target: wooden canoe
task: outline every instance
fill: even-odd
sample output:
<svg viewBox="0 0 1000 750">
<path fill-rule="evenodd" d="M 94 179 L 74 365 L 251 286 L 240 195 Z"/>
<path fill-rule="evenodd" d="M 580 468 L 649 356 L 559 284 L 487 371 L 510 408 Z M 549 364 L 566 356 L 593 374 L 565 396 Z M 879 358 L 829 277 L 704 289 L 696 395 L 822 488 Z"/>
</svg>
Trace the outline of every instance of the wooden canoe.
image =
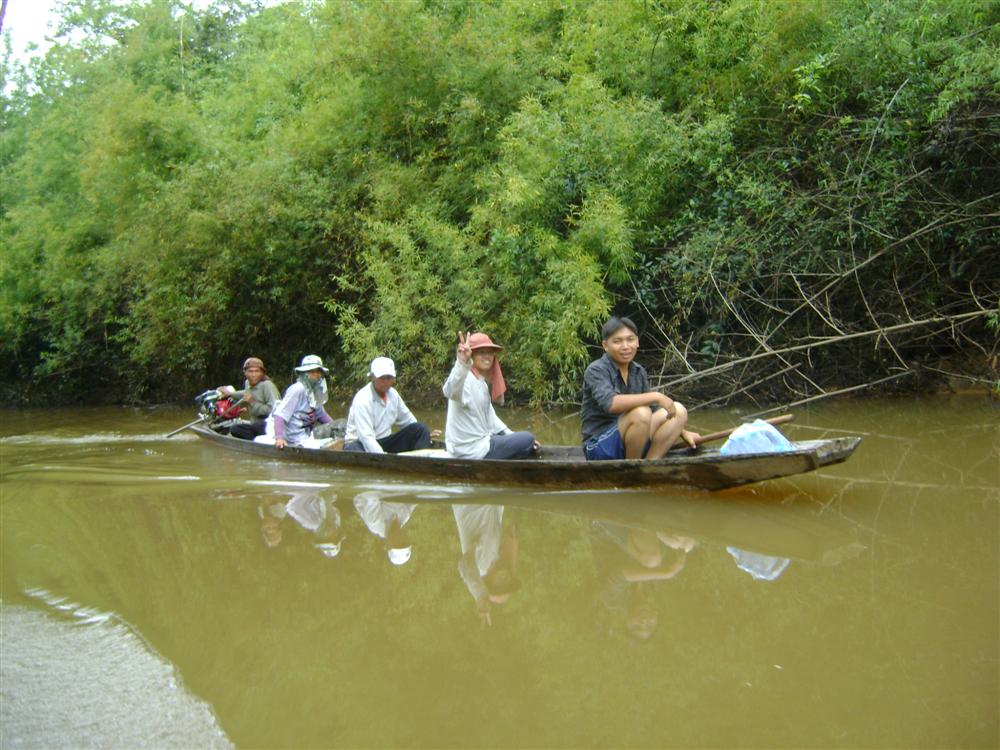
<svg viewBox="0 0 1000 750">
<path fill-rule="evenodd" d="M 679 485 L 715 490 L 808 472 L 847 460 L 861 441 L 860 436 L 793 442 L 794 450 L 789 452 L 732 456 L 720 455 L 717 448 L 700 447 L 696 450 L 675 450 L 661 460 L 586 461 L 579 446 L 544 446 L 538 456 L 523 460 L 478 460 L 439 456 L 404 454 L 372 454 L 337 450 L 290 447 L 280 450 L 272 446 L 223 435 L 201 426 L 191 428 L 199 437 L 220 446 L 269 459 L 290 460 L 365 470 L 372 473 L 385 472 L 429 476 L 448 481 L 475 482 L 554 487 L 593 488 L 628 488 Z"/>
</svg>

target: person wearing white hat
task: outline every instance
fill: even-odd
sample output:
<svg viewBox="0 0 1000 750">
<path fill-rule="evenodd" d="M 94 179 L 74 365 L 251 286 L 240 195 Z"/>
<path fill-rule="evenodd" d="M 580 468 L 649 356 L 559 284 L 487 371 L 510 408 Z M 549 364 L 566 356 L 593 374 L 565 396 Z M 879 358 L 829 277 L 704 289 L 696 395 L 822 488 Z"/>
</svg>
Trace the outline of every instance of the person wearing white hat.
<svg viewBox="0 0 1000 750">
<path fill-rule="evenodd" d="M 297 379 L 286 391 L 281 400 L 275 405 L 269 420 L 269 434 L 273 434 L 275 447 L 282 449 L 287 445 L 299 445 L 307 442 L 311 439 L 314 428 L 319 424 L 328 424 L 333 421 L 323 407 L 328 397 L 325 376 L 329 371 L 323 364 L 322 359 L 316 355 L 306 355 L 296 369 Z"/>
<path fill-rule="evenodd" d="M 368 491 L 359 494 L 353 499 L 356 510 L 370 532 L 384 541 L 388 559 L 393 565 L 400 566 L 409 561 L 412 553 L 412 545 L 405 527 L 417 505 L 382 501 L 380 493 Z"/>
<path fill-rule="evenodd" d="M 396 381 L 396 369 L 392 359 L 382 356 L 372 360 L 369 371 L 370 383 L 358 391 L 351 404 L 345 429 L 344 450 L 373 453 L 398 453 L 430 447 L 431 438 L 440 435 L 439 431 L 432 432 L 428 427 L 416 419 L 393 386 Z M 396 433 L 391 432 L 394 426 L 400 428 Z"/>
</svg>

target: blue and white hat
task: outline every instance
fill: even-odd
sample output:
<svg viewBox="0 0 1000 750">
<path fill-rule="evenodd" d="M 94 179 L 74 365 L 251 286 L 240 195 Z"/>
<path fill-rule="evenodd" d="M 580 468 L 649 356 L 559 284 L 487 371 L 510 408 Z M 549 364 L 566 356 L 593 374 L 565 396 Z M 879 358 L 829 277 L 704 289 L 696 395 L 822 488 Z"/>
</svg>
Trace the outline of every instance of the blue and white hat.
<svg viewBox="0 0 1000 750">
<path fill-rule="evenodd" d="M 294 369 L 298 372 L 307 372 L 319 369 L 326 373 L 329 373 L 329 369 L 324 366 L 321 358 L 316 355 L 306 355 L 302 360 L 300 365 Z"/>
</svg>

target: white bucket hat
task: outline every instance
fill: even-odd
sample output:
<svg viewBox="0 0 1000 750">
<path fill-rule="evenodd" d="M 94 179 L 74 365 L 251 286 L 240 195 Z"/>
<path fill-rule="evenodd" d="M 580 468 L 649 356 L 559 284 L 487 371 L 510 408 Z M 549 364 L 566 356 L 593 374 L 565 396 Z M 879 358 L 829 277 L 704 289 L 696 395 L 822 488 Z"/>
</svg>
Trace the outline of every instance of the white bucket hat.
<svg viewBox="0 0 1000 750">
<path fill-rule="evenodd" d="M 396 377 L 396 372 L 393 360 L 385 356 L 376 358 L 371 362 L 370 369 L 370 374 L 376 378 L 388 376 Z"/>
<path fill-rule="evenodd" d="M 326 373 L 329 373 L 329 369 L 324 366 L 321 358 L 316 355 L 306 355 L 302 360 L 300 365 L 294 369 L 298 372 L 308 372 L 318 369 L 322 370 Z"/>
</svg>

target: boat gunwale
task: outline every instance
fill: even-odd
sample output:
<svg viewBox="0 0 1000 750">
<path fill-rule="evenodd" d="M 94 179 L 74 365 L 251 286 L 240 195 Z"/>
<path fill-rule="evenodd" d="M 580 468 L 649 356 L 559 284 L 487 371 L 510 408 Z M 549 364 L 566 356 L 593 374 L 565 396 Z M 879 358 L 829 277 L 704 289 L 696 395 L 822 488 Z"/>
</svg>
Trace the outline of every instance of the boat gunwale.
<svg viewBox="0 0 1000 750">
<path fill-rule="evenodd" d="M 518 460 L 461 458 L 457 457 L 396 454 L 380 454 L 289 446 L 279 451 L 272 445 L 234 438 L 199 425 L 191 428 L 199 437 L 236 451 L 264 456 L 279 460 L 294 460 L 360 469 L 377 469 L 438 475 L 445 479 L 486 480 L 525 485 L 560 484 L 624 487 L 686 484 L 715 490 L 770 478 L 789 476 L 846 461 L 862 439 L 854 436 L 793 442 L 796 450 L 777 453 L 761 453 L 722 455 L 717 448 L 702 448 L 696 453 L 684 450 L 660 459 L 627 459 L 603 461 L 587 461 L 576 446 L 548 446 L 548 450 L 566 449 L 566 457 L 550 457 L 542 456 Z M 738 473 L 722 471 L 722 467 L 789 464 L 797 461 L 800 467 L 765 477 L 739 477 Z M 687 475 L 686 469 L 692 469 L 702 475 L 717 473 L 717 477 L 701 476 L 699 481 Z"/>
</svg>

